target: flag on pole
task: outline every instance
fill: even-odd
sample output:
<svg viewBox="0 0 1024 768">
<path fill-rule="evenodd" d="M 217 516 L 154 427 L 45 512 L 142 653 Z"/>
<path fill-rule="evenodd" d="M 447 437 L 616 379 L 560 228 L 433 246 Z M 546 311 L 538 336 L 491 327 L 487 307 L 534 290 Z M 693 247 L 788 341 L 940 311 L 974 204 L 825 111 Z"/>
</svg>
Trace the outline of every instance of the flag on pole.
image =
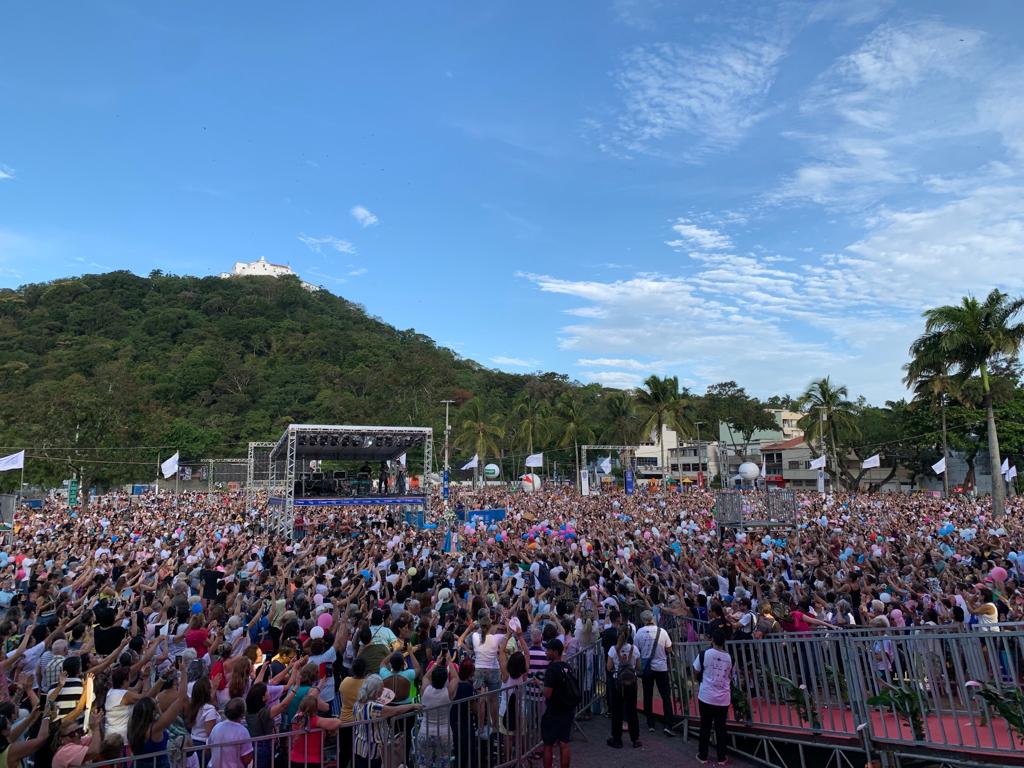
<svg viewBox="0 0 1024 768">
<path fill-rule="evenodd" d="M 814 459 L 810 463 L 809 468 L 815 470 L 824 469 L 826 465 L 826 457 L 823 455 Z"/>
<path fill-rule="evenodd" d="M 24 468 L 25 450 L 4 457 L 0 457 L 0 472 Z"/>
<path fill-rule="evenodd" d="M 932 465 L 932 469 L 935 474 L 940 475 L 946 472 L 946 464 L 944 456 L 939 461 Z"/>
<path fill-rule="evenodd" d="M 175 454 L 161 464 L 161 472 L 166 480 L 178 472 L 179 452 L 175 452 Z"/>
<path fill-rule="evenodd" d="M 767 474 L 766 469 L 766 460 L 763 459 L 760 472 L 760 476 L 762 479 L 766 478 Z"/>
<path fill-rule="evenodd" d="M 606 475 L 611 474 L 612 469 L 612 465 L 610 455 L 602 461 L 599 466 L 600 470 Z"/>
<path fill-rule="evenodd" d="M 407 453 L 404 453 L 399 456 L 397 460 L 400 465 L 404 468 L 407 466 Z"/>
<path fill-rule="evenodd" d="M 462 467 L 463 471 L 477 468 L 479 463 L 479 459 L 478 454 L 474 454 L 473 458 Z"/>
<path fill-rule="evenodd" d="M 535 453 L 537 454 L 532 454 L 526 457 L 525 462 L 525 466 L 530 468 L 543 467 L 543 453 Z"/>
<path fill-rule="evenodd" d="M 1001 474 L 1005 476 L 1009 470 L 1008 457 L 1003 459 L 1000 469 Z"/>
<path fill-rule="evenodd" d="M 1008 468 L 1006 475 L 1006 481 L 1011 482 L 1017 475 L 1017 469 L 1015 465 Z"/>
<path fill-rule="evenodd" d="M 863 461 L 862 466 L 863 469 L 880 468 L 880 454 L 875 453 L 873 456 L 869 457 Z"/>
</svg>

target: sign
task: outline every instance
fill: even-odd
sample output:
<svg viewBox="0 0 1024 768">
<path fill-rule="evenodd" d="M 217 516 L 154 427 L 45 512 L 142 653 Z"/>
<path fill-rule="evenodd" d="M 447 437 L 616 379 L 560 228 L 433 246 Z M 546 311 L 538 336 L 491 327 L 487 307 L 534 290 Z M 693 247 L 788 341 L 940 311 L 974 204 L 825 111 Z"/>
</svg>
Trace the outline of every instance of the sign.
<svg viewBox="0 0 1024 768">
<path fill-rule="evenodd" d="M 76 506 L 78 503 L 78 497 L 79 485 L 77 479 L 72 479 L 69 484 L 69 489 L 68 502 L 69 506 Z"/>
<path fill-rule="evenodd" d="M 294 499 L 293 503 L 295 507 L 321 507 L 336 506 L 340 507 L 359 506 L 399 505 L 407 504 L 412 505 L 424 505 L 426 500 L 422 495 L 413 497 L 354 497 L 332 498 L 314 498 Z M 270 498 L 269 503 L 273 505 L 283 503 L 284 499 Z"/>
<path fill-rule="evenodd" d="M 499 509 L 477 510 L 465 510 L 460 515 L 460 519 L 464 519 L 466 522 L 475 524 L 481 522 L 488 524 L 505 519 L 506 515 L 506 511 L 503 507 Z"/>
<path fill-rule="evenodd" d="M 818 492 L 823 494 L 825 491 L 825 473 L 823 469 L 819 469 L 817 472 L 817 488 Z"/>
<path fill-rule="evenodd" d="M 634 475 L 632 469 L 628 469 L 624 471 L 624 482 L 625 494 L 628 496 L 634 495 L 635 485 Z"/>
<path fill-rule="evenodd" d="M 580 469 L 580 490 L 582 496 L 589 496 L 589 473 L 588 469 Z"/>
<path fill-rule="evenodd" d="M 442 483 L 443 499 L 448 501 L 449 495 L 449 486 L 450 480 L 449 475 L 449 471 L 446 467 L 443 472 Z"/>
<path fill-rule="evenodd" d="M 702 471 L 698 471 L 697 476 L 697 480 L 698 488 L 703 489 L 704 487 L 704 474 Z"/>
</svg>

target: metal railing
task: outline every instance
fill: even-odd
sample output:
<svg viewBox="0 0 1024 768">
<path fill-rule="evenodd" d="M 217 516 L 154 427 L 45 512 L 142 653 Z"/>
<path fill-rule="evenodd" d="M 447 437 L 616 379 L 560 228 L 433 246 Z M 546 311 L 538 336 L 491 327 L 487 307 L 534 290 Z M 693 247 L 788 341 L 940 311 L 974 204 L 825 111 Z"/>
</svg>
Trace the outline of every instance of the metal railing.
<svg viewBox="0 0 1024 768">
<path fill-rule="evenodd" d="M 90 767 L 143 768 L 197 768 L 208 765 L 214 749 L 230 750 L 252 746 L 253 760 L 249 768 L 273 768 L 278 765 L 318 767 L 329 762 L 340 768 L 356 765 L 354 757 L 362 747 L 363 755 L 380 759 L 380 768 L 423 766 L 427 768 L 521 768 L 528 765 L 528 757 L 542 746 L 541 720 L 546 704 L 539 679 L 531 679 L 504 691 L 514 702 L 514 717 L 501 717 L 498 701 L 503 692 L 483 692 L 444 705 L 385 718 L 346 723 L 336 730 L 315 729 L 291 730 L 219 744 L 215 747 L 190 745 L 184 740 L 165 750 L 104 761 L 86 762 Z M 580 698 L 575 711 L 582 714 L 604 695 L 604 676 L 599 642 L 564 659 L 578 681 Z M 319 753 L 320 761 L 309 759 Z"/>
<path fill-rule="evenodd" d="M 818 738 L 845 741 L 869 754 L 877 752 L 922 756 L 942 754 L 1001 764 L 1019 756 L 1018 745 L 1024 745 L 1024 626 L 1015 624 L 999 626 L 1000 631 L 951 631 L 951 627 L 910 627 L 892 631 L 846 630 L 812 634 L 780 634 L 761 639 L 729 642 L 726 647 L 733 660 L 731 718 L 736 732 L 765 733 L 780 741 L 807 742 Z M 692 662 L 709 645 L 706 641 L 673 643 L 673 692 L 686 723 L 699 720 L 698 690 Z"/>
</svg>

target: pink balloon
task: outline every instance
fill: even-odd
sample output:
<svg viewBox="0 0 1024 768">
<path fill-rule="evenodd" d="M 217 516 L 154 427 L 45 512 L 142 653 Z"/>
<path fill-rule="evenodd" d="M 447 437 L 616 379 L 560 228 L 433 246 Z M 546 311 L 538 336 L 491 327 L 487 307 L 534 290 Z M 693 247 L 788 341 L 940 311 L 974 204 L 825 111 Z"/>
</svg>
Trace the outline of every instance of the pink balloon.
<svg viewBox="0 0 1024 768">
<path fill-rule="evenodd" d="M 495 543 L 495 539 L 492 537 L 493 538 L 489 538 L 487 542 L 488 544 L 492 545 Z"/>
<path fill-rule="evenodd" d="M 321 613 L 317 620 L 317 625 L 325 631 L 331 628 L 333 624 L 333 615 L 327 611 Z"/>
<path fill-rule="evenodd" d="M 1004 567 L 1000 566 L 996 566 L 991 569 L 990 575 L 992 579 L 999 582 L 1003 582 L 1007 579 L 1008 573 Z"/>
</svg>

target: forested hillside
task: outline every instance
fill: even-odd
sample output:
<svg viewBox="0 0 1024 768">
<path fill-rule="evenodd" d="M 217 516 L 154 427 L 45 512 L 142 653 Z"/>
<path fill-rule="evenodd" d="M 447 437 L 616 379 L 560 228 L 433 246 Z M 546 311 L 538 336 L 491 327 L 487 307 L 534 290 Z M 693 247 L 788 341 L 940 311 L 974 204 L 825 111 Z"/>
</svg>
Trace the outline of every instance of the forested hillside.
<svg viewBox="0 0 1024 768">
<path fill-rule="evenodd" d="M 295 279 L 253 278 L 232 279 L 180 277 L 155 273 L 146 279 L 123 271 L 0 290 L 0 444 L 16 447 L 26 445 L 66 463 L 29 461 L 29 474 L 40 480 L 66 477 L 69 466 L 92 464 L 91 476 L 98 481 L 140 476 L 129 462 L 154 462 L 159 445 L 180 448 L 183 458 L 244 455 L 247 441 L 273 439 L 288 422 L 365 423 L 431 425 L 443 436 L 443 399 L 476 400 L 484 414 L 511 413 L 516 397 L 549 400 L 574 387 L 563 375 L 526 376 L 501 373 L 461 358 L 413 330 L 397 330 L 353 304 L 326 291 L 308 293 Z M 577 388 L 593 406 L 601 388 Z"/>
</svg>

